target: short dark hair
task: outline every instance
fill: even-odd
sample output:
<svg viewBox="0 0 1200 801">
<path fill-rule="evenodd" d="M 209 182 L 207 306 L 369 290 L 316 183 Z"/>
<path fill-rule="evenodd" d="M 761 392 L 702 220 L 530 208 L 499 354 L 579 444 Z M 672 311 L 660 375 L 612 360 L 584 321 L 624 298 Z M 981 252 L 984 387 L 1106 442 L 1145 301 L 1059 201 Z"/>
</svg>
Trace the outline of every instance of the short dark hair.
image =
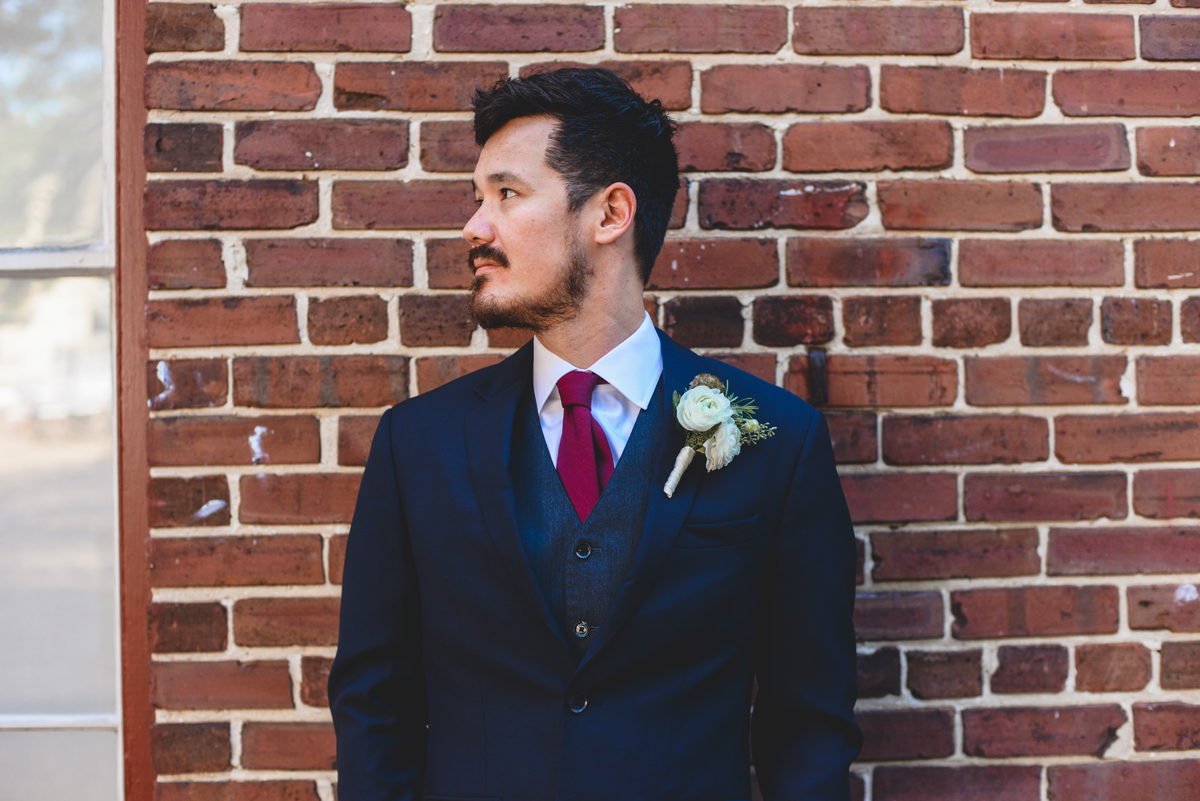
<svg viewBox="0 0 1200 801">
<path fill-rule="evenodd" d="M 631 186 L 637 202 L 634 224 L 634 248 L 640 275 L 645 285 L 663 244 L 679 183 L 678 156 L 672 139 L 676 128 L 658 99 L 646 101 L 615 73 L 603 68 L 564 68 L 515 79 L 502 79 L 490 89 L 477 89 L 473 100 L 475 138 L 481 148 L 496 131 L 514 119 L 545 115 L 555 118 L 559 124 L 547 150 L 546 162 L 567 180 L 570 211 L 577 211 L 589 197 L 617 181 Z"/>
</svg>

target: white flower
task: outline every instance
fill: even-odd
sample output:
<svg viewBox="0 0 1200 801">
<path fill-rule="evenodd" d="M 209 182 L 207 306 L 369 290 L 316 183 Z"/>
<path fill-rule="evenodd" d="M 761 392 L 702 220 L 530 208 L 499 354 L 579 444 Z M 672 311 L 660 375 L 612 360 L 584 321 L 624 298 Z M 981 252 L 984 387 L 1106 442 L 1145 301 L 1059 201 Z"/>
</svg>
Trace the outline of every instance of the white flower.
<svg viewBox="0 0 1200 801">
<path fill-rule="evenodd" d="M 682 428 L 690 431 L 703 432 L 730 420 L 733 413 L 728 399 L 723 393 L 705 386 L 696 386 L 683 394 L 676 409 L 677 419 Z"/>
<path fill-rule="evenodd" d="M 746 432 L 750 434 L 754 434 L 759 432 L 761 425 L 757 420 L 751 418 L 745 421 L 743 425 Z"/>
<path fill-rule="evenodd" d="M 714 434 L 703 444 L 707 462 L 706 467 L 709 472 L 726 467 L 741 451 L 741 438 L 737 427 L 730 419 L 721 424 Z"/>
</svg>

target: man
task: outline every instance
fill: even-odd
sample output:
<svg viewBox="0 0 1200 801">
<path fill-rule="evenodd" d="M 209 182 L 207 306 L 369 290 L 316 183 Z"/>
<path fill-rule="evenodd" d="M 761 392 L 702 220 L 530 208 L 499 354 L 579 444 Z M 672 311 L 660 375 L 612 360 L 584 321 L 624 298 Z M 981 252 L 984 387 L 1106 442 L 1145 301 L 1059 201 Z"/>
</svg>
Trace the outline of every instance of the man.
<svg viewBox="0 0 1200 801">
<path fill-rule="evenodd" d="M 766 799 L 848 800 L 848 768 L 861 743 L 853 718 L 855 653 L 851 620 L 855 558 L 851 525 L 834 467 L 829 434 L 821 415 L 792 395 L 714 360 L 699 357 L 656 331 L 643 308 L 642 291 L 664 238 L 679 177 L 671 123 L 657 101 L 648 104 L 608 70 L 563 70 L 499 84 L 475 97 L 475 130 L 482 151 L 473 178 L 479 209 L 463 229 L 471 249 L 473 312 L 481 325 L 527 327 L 536 338 L 505 361 L 403 403 L 383 414 L 364 475 L 346 555 L 339 649 L 330 678 L 342 801 L 429 799 L 528 801 L 726 801 L 750 798 L 749 746 Z M 747 445 L 725 468 L 708 473 L 697 459 L 669 498 L 662 488 L 685 441 L 671 403 L 699 374 L 715 374 L 735 395 L 756 400 L 758 421 L 777 427 L 774 437 Z"/>
</svg>

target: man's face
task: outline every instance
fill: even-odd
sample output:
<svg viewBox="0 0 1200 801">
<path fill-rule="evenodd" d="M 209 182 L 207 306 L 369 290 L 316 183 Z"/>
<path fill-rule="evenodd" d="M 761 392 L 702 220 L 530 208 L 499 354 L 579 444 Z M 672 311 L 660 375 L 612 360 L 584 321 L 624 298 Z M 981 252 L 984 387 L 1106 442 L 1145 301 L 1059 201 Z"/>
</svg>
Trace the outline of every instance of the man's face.
<svg viewBox="0 0 1200 801">
<path fill-rule="evenodd" d="M 579 215 L 570 212 L 565 179 L 545 162 L 546 148 L 558 122 L 548 117 L 531 117 L 510 121 L 487 140 L 472 177 L 479 208 L 462 232 L 473 247 L 468 258 L 474 273 L 471 291 L 471 312 L 483 328 L 518 327 L 540 332 L 575 315 L 586 294 L 591 272 L 579 232 Z"/>
</svg>

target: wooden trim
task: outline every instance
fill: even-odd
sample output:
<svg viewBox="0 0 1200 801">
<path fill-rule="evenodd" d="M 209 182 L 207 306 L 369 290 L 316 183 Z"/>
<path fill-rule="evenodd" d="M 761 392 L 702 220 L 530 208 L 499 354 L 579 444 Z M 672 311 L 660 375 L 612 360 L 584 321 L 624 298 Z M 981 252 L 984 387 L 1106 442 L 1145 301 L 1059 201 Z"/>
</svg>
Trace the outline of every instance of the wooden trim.
<svg viewBox="0 0 1200 801">
<path fill-rule="evenodd" d="M 117 421 L 121 610 L 122 698 L 125 801 L 152 801 L 155 781 L 150 748 L 150 728 L 154 720 L 149 691 L 149 646 L 146 616 L 150 595 L 144 544 L 149 532 L 146 492 L 149 476 L 146 442 L 146 345 L 144 311 L 147 298 L 146 247 L 142 209 L 145 174 L 142 151 L 142 139 L 146 116 L 142 92 L 145 69 L 144 34 L 146 0 L 115 0 L 116 135 L 115 146 L 116 210 L 116 269 L 115 274 L 117 382 Z"/>
</svg>

